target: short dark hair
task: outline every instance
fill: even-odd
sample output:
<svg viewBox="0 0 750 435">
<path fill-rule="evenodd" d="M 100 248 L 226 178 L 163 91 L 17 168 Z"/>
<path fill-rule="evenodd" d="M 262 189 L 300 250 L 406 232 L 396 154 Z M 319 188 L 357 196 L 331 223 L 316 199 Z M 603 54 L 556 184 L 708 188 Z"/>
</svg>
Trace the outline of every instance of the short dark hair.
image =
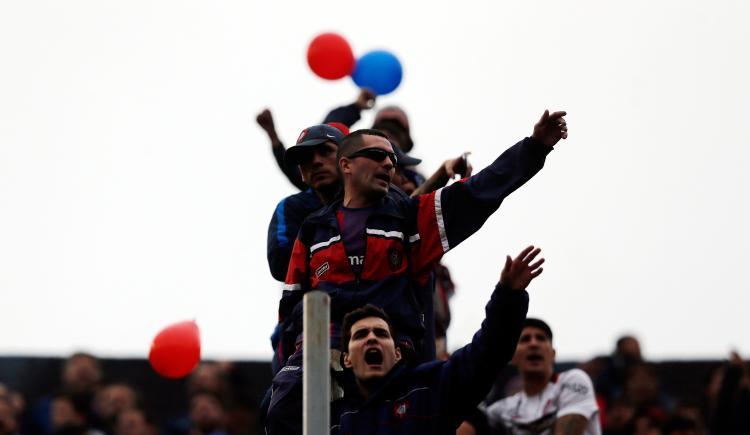
<svg viewBox="0 0 750 435">
<path fill-rule="evenodd" d="M 374 129 L 360 129 L 350 133 L 344 138 L 339 145 L 337 152 L 337 161 L 343 157 L 350 155 L 354 152 L 358 151 L 363 145 L 364 139 L 361 137 L 365 135 L 378 136 L 384 138 L 390 142 L 388 136 L 382 131 Z"/>
<path fill-rule="evenodd" d="M 394 330 L 389 317 L 384 310 L 372 304 L 367 304 L 346 314 L 343 319 L 342 324 L 342 332 L 341 350 L 344 352 L 348 352 L 348 347 L 351 337 L 351 328 L 356 322 L 369 317 L 374 317 L 382 319 L 387 323 L 390 335 L 393 337 L 395 336 Z"/>
<path fill-rule="evenodd" d="M 553 334 L 551 329 L 549 325 L 541 319 L 535 318 L 528 318 L 524 321 L 523 328 L 529 327 L 533 327 L 538 329 L 544 332 L 551 343 L 553 339 Z"/>
</svg>

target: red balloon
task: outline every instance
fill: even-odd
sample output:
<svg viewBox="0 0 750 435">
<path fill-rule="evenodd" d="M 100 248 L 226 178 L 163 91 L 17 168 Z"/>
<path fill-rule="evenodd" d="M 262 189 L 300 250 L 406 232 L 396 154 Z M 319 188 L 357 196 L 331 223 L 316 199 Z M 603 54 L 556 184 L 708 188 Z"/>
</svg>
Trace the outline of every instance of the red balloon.
<svg viewBox="0 0 750 435">
<path fill-rule="evenodd" d="M 201 346 L 198 325 L 193 321 L 186 321 L 173 324 L 165 328 L 157 334 L 152 343 L 149 355 L 149 360 L 153 369 L 161 375 L 167 378 L 181 378 L 190 373 L 199 363 Z"/>
<path fill-rule="evenodd" d="M 340 35 L 333 33 L 323 33 L 314 38 L 309 45 L 307 53 L 307 61 L 312 71 L 321 78 L 329 80 L 333 80 L 340 79 L 347 76 L 352 73 L 355 65 L 355 59 L 351 48 L 348 42 Z"/>
</svg>

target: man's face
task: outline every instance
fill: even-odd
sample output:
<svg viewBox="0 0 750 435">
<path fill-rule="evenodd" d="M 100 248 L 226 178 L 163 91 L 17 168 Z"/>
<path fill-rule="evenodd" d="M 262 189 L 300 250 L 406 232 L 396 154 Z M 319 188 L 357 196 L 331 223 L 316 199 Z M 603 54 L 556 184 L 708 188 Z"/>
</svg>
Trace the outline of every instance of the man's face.
<svg viewBox="0 0 750 435">
<path fill-rule="evenodd" d="M 339 177 L 336 158 L 337 146 L 334 142 L 329 141 L 311 148 L 310 153 L 304 156 L 299 166 L 303 180 L 314 190 L 324 190 L 339 183 Z"/>
<path fill-rule="evenodd" d="M 368 317 L 355 322 L 351 328 L 351 338 L 348 345 L 348 351 L 344 353 L 344 363 L 345 367 L 352 369 L 358 382 L 363 383 L 384 377 L 401 358 L 400 350 L 396 348 L 387 323 L 383 319 L 376 317 Z"/>
<path fill-rule="evenodd" d="M 90 392 L 95 389 L 101 379 L 101 371 L 96 360 L 91 357 L 84 355 L 75 355 L 68 359 L 65 364 L 63 371 L 63 383 L 66 389 L 73 393 Z"/>
<path fill-rule="evenodd" d="M 113 384 L 105 387 L 98 391 L 94 399 L 94 408 L 100 416 L 106 419 L 115 418 L 121 411 L 135 407 L 137 401 L 135 391 L 127 385 L 121 384 Z"/>
<path fill-rule="evenodd" d="M 222 427 L 224 420 L 224 411 L 217 399 L 209 394 L 198 394 L 191 399 L 190 410 L 190 420 L 200 429 L 205 433 L 209 433 Z"/>
<path fill-rule="evenodd" d="M 148 424 L 142 411 L 135 409 L 128 409 L 121 412 L 117 415 L 116 426 L 115 432 L 119 435 L 139 435 L 148 434 L 152 432 Z"/>
<path fill-rule="evenodd" d="M 551 376 L 553 370 L 555 351 L 551 342 L 543 330 L 530 326 L 524 328 L 520 337 L 513 360 L 521 374 L 530 373 L 542 374 Z"/>
<path fill-rule="evenodd" d="M 350 183 L 346 189 L 350 189 L 352 194 L 365 197 L 369 199 L 379 199 L 386 195 L 394 174 L 394 165 L 390 158 L 383 155 L 379 161 L 365 156 L 351 157 L 342 157 L 340 164 L 343 172 L 350 175 Z M 393 149 L 389 141 L 383 137 L 370 135 L 362 135 L 363 144 L 356 152 L 372 148 L 380 149 L 389 153 L 393 153 Z"/>
</svg>

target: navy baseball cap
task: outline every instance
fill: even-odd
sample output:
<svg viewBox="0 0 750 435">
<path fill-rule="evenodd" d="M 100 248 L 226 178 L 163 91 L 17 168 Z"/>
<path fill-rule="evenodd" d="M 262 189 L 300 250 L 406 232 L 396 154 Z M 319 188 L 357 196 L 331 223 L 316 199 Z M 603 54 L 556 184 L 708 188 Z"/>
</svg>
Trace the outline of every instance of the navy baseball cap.
<svg viewBox="0 0 750 435">
<path fill-rule="evenodd" d="M 295 145 L 287 149 L 284 156 L 285 163 L 290 166 L 297 165 L 301 163 L 302 158 L 310 152 L 312 148 L 328 141 L 335 143 L 338 147 L 345 134 L 339 129 L 333 126 L 325 124 L 319 124 L 304 129 L 300 134 Z"/>
</svg>

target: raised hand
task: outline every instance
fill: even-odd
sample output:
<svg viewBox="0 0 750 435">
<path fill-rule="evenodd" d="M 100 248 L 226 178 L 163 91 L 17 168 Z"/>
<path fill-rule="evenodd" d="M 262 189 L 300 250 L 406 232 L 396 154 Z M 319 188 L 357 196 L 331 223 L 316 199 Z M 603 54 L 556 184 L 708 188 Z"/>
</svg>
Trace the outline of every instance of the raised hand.
<svg viewBox="0 0 750 435">
<path fill-rule="evenodd" d="M 361 89 L 356 101 L 355 102 L 356 106 L 361 110 L 371 109 L 375 104 L 376 99 L 376 95 L 368 89 L 364 88 Z"/>
<path fill-rule="evenodd" d="M 542 273 L 543 268 L 539 267 L 545 262 L 544 257 L 535 262 L 531 263 L 541 251 L 540 247 L 536 249 L 533 245 L 526 248 L 514 259 L 507 255 L 503 270 L 501 273 L 500 284 L 515 290 L 521 290 L 526 289 L 531 281 Z"/>
<path fill-rule="evenodd" d="M 457 173 L 463 178 L 471 176 L 473 169 L 472 165 L 469 163 L 467 158 L 470 152 L 466 152 L 457 158 L 444 161 L 443 167 L 445 171 L 447 176 L 452 180 Z"/>
<path fill-rule="evenodd" d="M 561 139 L 566 139 L 568 136 L 568 131 L 566 122 L 563 117 L 567 114 L 563 111 L 553 112 L 551 115 L 548 110 L 546 110 L 534 127 L 533 132 L 531 137 L 536 141 L 545 145 L 552 147 Z"/>
<path fill-rule="evenodd" d="M 272 114 L 269 109 L 264 109 L 261 113 L 257 115 L 256 120 L 260 127 L 262 128 L 269 134 L 275 133 L 275 127 Z"/>
</svg>

